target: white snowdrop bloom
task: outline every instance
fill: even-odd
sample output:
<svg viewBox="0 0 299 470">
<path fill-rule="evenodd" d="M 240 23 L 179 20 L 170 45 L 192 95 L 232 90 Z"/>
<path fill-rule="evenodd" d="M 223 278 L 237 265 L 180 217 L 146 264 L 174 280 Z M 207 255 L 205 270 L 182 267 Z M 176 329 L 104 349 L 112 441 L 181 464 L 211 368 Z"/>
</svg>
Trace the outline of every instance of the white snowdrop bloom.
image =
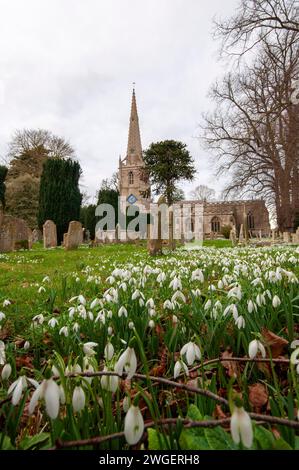
<svg viewBox="0 0 299 470">
<path fill-rule="evenodd" d="M 166 274 L 163 272 L 161 272 L 157 277 L 157 282 L 160 284 L 164 282 L 165 282 L 166 278 Z"/>
<path fill-rule="evenodd" d="M 72 297 L 69 301 L 69 303 L 71 303 L 78 299 L 78 296 L 76 296 Z"/>
<path fill-rule="evenodd" d="M 234 304 L 231 305 L 231 311 L 234 319 L 236 322 L 239 316 L 237 306 Z"/>
<path fill-rule="evenodd" d="M 90 357 L 95 355 L 96 353 L 93 348 L 97 347 L 98 345 L 98 343 L 92 342 L 88 342 L 83 344 L 83 351 L 86 356 Z"/>
<path fill-rule="evenodd" d="M 228 298 L 232 298 L 230 297 L 237 298 L 239 300 L 241 300 L 242 296 L 242 294 L 240 286 L 236 286 L 231 289 L 230 290 L 227 295 Z"/>
<path fill-rule="evenodd" d="M 88 311 L 87 315 L 88 315 L 89 320 L 93 321 L 94 320 L 94 316 L 92 312 Z"/>
<path fill-rule="evenodd" d="M 216 302 L 214 306 L 218 311 L 221 311 L 222 309 L 222 305 L 220 301 L 219 300 L 217 301 Z"/>
<path fill-rule="evenodd" d="M 128 325 L 129 329 L 133 330 L 135 326 L 134 324 L 135 323 L 131 321 L 131 322 L 128 323 Z"/>
<path fill-rule="evenodd" d="M 180 291 L 178 291 L 180 290 L 176 291 L 173 295 L 171 299 L 171 302 L 174 303 L 177 299 L 182 300 L 183 303 L 186 303 L 186 298 L 184 294 Z"/>
<path fill-rule="evenodd" d="M 229 305 L 224 309 L 223 313 L 223 317 L 226 317 L 230 312 L 231 314 L 231 305 Z"/>
<path fill-rule="evenodd" d="M 99 321 L 103 324 L 105 324 L 106 320 L 105 317 L 105 315 L 102 310 L 101 312 L 99 312 L 95 320 L 95 324 L 96 323 Z"/>
<path fill-rule="evenodd" d="M 28 350 L 30 347 L 30 342 L 29 341 L 25 341 L 24 345 L 23 349 L 24 347 L 24 350 Z"/>
<path fill-rule="evenodd" d="M 126 440 L 129 445 L 133 445 L 137 444 L 140 440 L 143 434 L 144 430 L 144 421 L 140 410 L 138 407 L 131 405 L 125 417 L 124 432 Z"/>
<path fill-rule="evenodd" d="M 138 299 L 141 295 L 140 291 L 137 289 L 133 292 L 131 299 L 132 297 L 132 300 L 134 300 Z"/>
<path fill-rule="evenodd" d="M 183 346 L 180 352 L 181 356 L 186 355 L 187 364 L 190 366 L 194 364 L 195 359 L 201 360 L 201 352 L 199 348 L 195 343 L 191 342 L 189 342 Z"/>
<path fill-rule="evenodd" d="M 296 349 L 295 349 L 291 355 L 291 356 L 290 360 L 291 364 L 295 365 L 299 364 L 299 348 L 298 348 Z"/>
<path fill-rule="evenodd" d="M 2 370 L 1 374 L 2 380 L 8 380 L 11 374 L 12 370 L 12 368 L 10 364 L 8 363 L 6 364 L 5 364 Z"/>
<path fill-rule="evenodd" d="M 100 300 L 97 298 L 96 298 L 91 302 L 90 307 L 91 310 L 98 306 L 99 304 L 100 306 Z"/>
<path fill-rule="evenodd" d="M 155 322 L 152 320 L 150 320 L 148 324 L 149 328 L 152 329 L 155 327 Z"/>
<path fill-rule="evenodd" d="M 243 407 L 241 408 L 235 407 L 231 419 L 231 424 L 230 424 L 232 439 L 237 445 L 241 441 L 245 447 L 250 448 L 253 442 L 253 432 L 252 425 L 250 417 Z"/>
<path fill-rule="evenodd" d="M 299 345 L 299 340 L 295 340 L 291 343 L 290 348 L 292 349 L 296 349 Z"/>
<path fill-rule="evenodd" d="M 245 320 L 243 316 L 239 316 L 235 321 L 235 323 L 238 328 L 238 329 L 242 329 L 245 328 Z"/>
<path fill-rule="evenodd" d="M 35 325 L 39 325 L 43 324 L 44 320 L 44 318 L 43 314 L 38 314 L 33 317 L 32 321 Z"/>
<path fill-rule="evenodd" d="M 85 373 L 94 373 L 95 371 L 93 366 L 85 360 L 84 362 L 84 366 L 83 371 Z M 94 377 L 87 377 L 88 376 L 84 377 L 85 382 L 86 380 L 90 385 Z M 83 359 L 87 359 L 89 358 L 85 358 Z"/>
<path fill-rule="evenodd" d="M 107 313 L 107 318 L 110 319 L 113 317 L 113 313 L 110 309 Z"/>
<path fill-rule="evenodd" d="M 106 360 L 110 361 L 112 358 L 114 354 L 114 348 L 111 342 L 108 342 L 105 347 L 104 350 L 104 356 Z"/>
<path fill-rule="evenodd" d="M 0 310 L 0 321 L 4 320 L 6 317 L 4 313 L 5 312 L 1 312 Z"/>
<path fill-rule="evenodd" d="M 202 296 L 201 295 L 201 291 L 198 289 L 194 289 L 196 290 L 191 290 L 192 295 L 197 298 L 198 297 Z"/>
<path fill-rule="evenodd" d="M 75 322 L 72 328 L 75 333 L 77 333 L 79 331 L 80 327 L 80 325 L 76 322 Z"/>
<path fill-rule="evenodd" d="M 62 385 L 59 385 L 59 399 L 61 404 L 64 405 L 66 402 L 66 400 L 64 388 Z"/>
<path fill-rule="evenodd" d="M 119 289 L 123 290 L 125 293 L 127 290 L 127 284 L 124 282 L 123 282 L 119 285 Z"/>
<path fill-rule="evenodd" d="M 198 269 L 194 271 L 193 271 L 191 275 L 191 281 L 193 281 L 197 280 L 202 283 L 204 282 L 204 276 L 202 270 Z"/>
<path fill-rule="evenodd" d="M 110 285 L 114 284 L 115 280 L 116 279 L 112 276 L 109 276 L 106 280 L 106 282 L 110 284 Z"/>
<path fill-rule="evenodd" d="M 156 315 L 156 311 L 154 309 L 150 309 L 148 313 L 150 317 L 154 317 Z"/>
<path fill-rule="evenodd" d="M 49 283 L 50 281 L 50 277 L 49 276 L 45 276 L 42 281 L 44 283 Z"/>
<path fill-rule="evenodd" d="M 210 299 L 208 299 L 204 306 L 204 310 L 209 310 L 211 307 L 212 303 Z"/>
<path fill-rule="evenodd" d="M 69 327 L 66 326 L 62 327 L 59 331 L 59 335 L 65 335 L 63 336 L 68 337 L 68 328 Z"/>
<path fill-rule="evenodd" d="M 256 302 L 259 307 L 261 307 L 261 306 L 266 304 L 265 298 L 263 294 L 258 294 L 256 298 Z"/>
<path fill-rule="evenodd" d="M 174 308 L 173 303 L 168 299 L 164 302 L 163 307 L 163 309 L 173 310 Z"/>
<path fill-rule="evenodd" d="M 11 301 L 7 299 L 4 300 L 2 305 L 4 306 L 2 307 L 6 307 L 10 305 L 11 305 Z"/>
<path fill-rule="evenodd" d="M 75 282 L 78 283 L 80 282 L 80 278 L 78 277 L 76 277 Z"/>
<path fill-rule="evenodd" d="M 123 317 L 123 316 L 127 318 L 128 314 L 127 309 L 123 306 L 122 305 L 118 311 L 118 317 Z"/>
<path fill-rule="evenodd" d="M 84 321 L 87 317 L 87 312 L 85 306 L 81 304 L 82 305 L 79 305 L 77 309 L 80 317 L 84 319 Z"/>
<path fill-rule="evenodd" d="M 153 299 L 151 298 L 149 299 L 148 299 L 146 303 L 146 307 L 149 309 L 153 309 L 155 308 L 155 304 Z"/>
<path fill-rule="evenodd" d="M 110 325 L 107 330 L 108 335 L 111 336 L 112 336 L 113 332 L 113 329 Z"/>
<path fill-rule="evenodd" d="M 24 375 L 22 375 L 16 380 L 11 384 L 7 392 L 8 395 L 12 394 L 12 403 L 15 407 L 18 404 L 22 396 L 23 391 L 27 388 L 28 384 L 28 383 L 32 385 L 36 388 L 38 388 L 39 384 L 36 380 L 28 378 Z"/>
<path fill-rule="evenodd" d="M 119 377 L 115 375 L 103 375 L 101 378 L 100 383 L 101 381 L 101 387 L 105 390 L 115 393 L 118 387 L 119 383 Z M 108 368 L 106 367 L 104 367 L 103 372 L 109 372 Z M 116 372 L 115 369 L 114 372 Z"/>
<path fill-rule="evenodd" d="M 55 376 L 59 377 L 60 375 L 59 371 L 55 365 L 52 365 L 51 370 L 54 376 L 57 377 Z"/>
<path fill-rule="evenodd" d="M 55 318 L 51 318 L 48 322 L 48 325 L 52 328 L 54 328 L 58 323 L 58 322 Z"/>
<path fill-rule="evenodd" d="M 85 400 L 86 400 L 84 391 L 82 387 L 80 386 L 76 386 L 73 392 L 72 401 L 72 403 L 73 409 L 75 413 L 80 412 L 84 409 L 85 405 Z"/>
<path fill-rule="evenodd" d="M 278 308 L 281 304 L 281 302 L 280 298 L 276 295 L 275 295 L 272 300 L 272 304 L 274 308 Z"/>
<path fill-rule="evenodd" d="M 251 283 L 254 287 L 259 286 L 259 285 L 264 288 L 264 285 L 261 278 L 257 277 L 259 278 L 254 279 Z"/>
<path fill-rule="evenodd" d="M 212 284 L 210 286 L 209 284 L 208 290 L 212 292 L 215 291 L 216 291 L 216 287 Z"/>
<path fill-rule="evenodd" d="M 81 305 L 86 306 L 86 300 L 84 296 L 83 295 L 79 295 L 78 297 L 78 301 Z"/>
<path fill-rule="evenodd" d="M 247 303 L 247 309 L 250 314 L 255 310 L 255 305 L 253 301 L 251 300 L 250 299 Z"/>
<path fill-rule="evenodd" d="M 179 376 L 181 372 L 184 372 L 186 376 L 189 376 L 189 373 L 187 365 L 181 360 L 179 360 L 175 363 L 174 370 L 174 379 L 175 379 Z"/>
<path fill-rule="evenodd" d="M 261 352 L 263 358 L 267 357 L 266 356 L 266 351 L 264 345 L 258 340 L 254 340 L 249 343 L 249 355 L 250 359 L 251 359 L 255 358 L 258 352 Z"/>
<path fill-rule="evenodd" d="M 46 292 L 46 290 L 42 285 L 40 288 L 39 286 L 38 293 L 40 293 Z"/>
<path fill-rule="evenodd" d="M 59 409 L 60 391 L 58 386 L 52 378 L 48 380 L 43 380 L 33 393 L 30 401 L 28 410 L 30 415 L 33 414 L 39 399 L 45 399 L 46 411 L 48 415 L 51 419 L 56 419 L 59 413 Z"/>
<path fill-rule="evenodd" d="M 218 289 L 223 289 L 224 287 L 223 281 L 219 280 L 217 285 Z"/>
<path fill-rule="evenodd" d="M 173 315 L 172 318 L 172 322 L 175 326 L 178 322 L 178 317 L 175 315 Z"/>
<path fill-rule="evenodd" d="M 134 375 L 136 371 L 137 367 L 137 358 L 135 352 L 133 348 L 128 347 L 121 355 L 118 360 L 115 366 L 115 370 L 120 376 L 122 375 L 124 370 L 127 372 L 127 379 L 131 379 Z"/>
<path fill-rule="evenodd" d="M 178 277 L 174 277 L 170 283 L 169 286 L 171 288 L 175 291 L 178 290 L 182 290 L 182 285 L 181 281 Z"/>
<path fill-rule="evenodd" d="M 69 318 L 72 319 L 73 319 L 74 316 L 76 312 L 76 308 L 75 307 L 71 307 L 68 309 L 69 313 Z"/>
<path fill-rule="evenodd" d="M 139 305 L 140 307 L 144 306 L 144 300 L 141 298 L 139 298 Z"/>
</svg>

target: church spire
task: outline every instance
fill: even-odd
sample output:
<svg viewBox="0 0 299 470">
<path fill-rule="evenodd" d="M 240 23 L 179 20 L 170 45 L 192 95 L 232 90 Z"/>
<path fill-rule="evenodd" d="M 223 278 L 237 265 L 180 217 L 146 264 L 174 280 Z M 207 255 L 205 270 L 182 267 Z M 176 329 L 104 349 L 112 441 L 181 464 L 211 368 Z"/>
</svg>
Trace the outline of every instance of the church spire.
<svg viewBox="0 0 299 470">
<path fill-rule="evenodd" d="M 135 92 L 135 83 L 133 86 L 131 109 L 130 121 L 128 141 L 127 156 L 127 160 L 129 164 L 135 163 L 142 160 L 142 150 L 140 134 L 139 123 L 137 108 Z"/>
</svg>

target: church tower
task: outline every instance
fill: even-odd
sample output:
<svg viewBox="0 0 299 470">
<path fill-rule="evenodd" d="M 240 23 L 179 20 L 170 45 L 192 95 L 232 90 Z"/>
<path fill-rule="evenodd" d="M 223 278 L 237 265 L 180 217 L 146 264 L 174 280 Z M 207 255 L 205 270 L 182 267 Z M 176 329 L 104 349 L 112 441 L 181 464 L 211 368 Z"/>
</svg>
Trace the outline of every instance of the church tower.
<svg viewBox="0 0 299 470">
<path fill-rule="evenodd" d="M 127 152 L 125 159 L 119 159 L 119 188 L 120 196 L 124 198 L 128 204 L 135 204 L 141 203 L 147 205 L 150 199 L 150 189 L 148 181 L 144 173 L 144 163 L 142 155 L 142 149 L 136 100 L 135 89 L 133 88 L 129 129 Z"/>
</svg>

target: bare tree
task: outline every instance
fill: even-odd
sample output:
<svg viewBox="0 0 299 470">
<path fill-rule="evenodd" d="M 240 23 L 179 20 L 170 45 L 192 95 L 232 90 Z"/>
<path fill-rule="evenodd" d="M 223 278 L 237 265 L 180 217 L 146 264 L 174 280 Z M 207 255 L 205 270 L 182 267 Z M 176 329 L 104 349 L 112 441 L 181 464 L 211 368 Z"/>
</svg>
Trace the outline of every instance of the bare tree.
<svg viewBox="0 0 299 470">
<path fill-rule="evenodd" d="M 267 39 L 262 40 L 262 47 L 257 58 L 252 65 L 244 67 L 243 73 L 235 74 L 229 73 L 224 79 L 222 84 L 216 84 L 212 91 L 212 96 L 217 104 L 217 110 L 212 114 L 205 116 L 205 140 L 209 147 L 215 150 L 219 162 L 218 173 L 231 174 L 232 179 L 227 188 L 227 194 L 232 193 L 244 196 L 249 194 L 265 198 L 270 206 L 275 206 L 278 225 L 281 230 L 289 230 L 293 228 L 295 215 L 299 208 L 299 187 L 298 183 L 299 151 L 299 128 L 298 105 L 294 105 L 290 99 L 293 91 L 292 84 L 298 70 L 299 56 L 297 33 L 287 32 L 282 35 L 276 33 L 276 42 L 272 43 Z"/>
<path fill-rule="evenodd" d="M 235 15 L 227 20 L 215 20 L 215 36 L 222 39 L 222 51 L 234 54 L 241 54 L 253 48 L 264 39 L 269 38 L 273 33 L 289 31 L 299 33 L 299 9 L 298 0 L 242 0 Z"/>
<path fill-rule="evenodd" d="M 210 201 L 215 199 L 216 194 L 215 190 L 205 185 L 200 185 L 190 192 L 191 199 L 193 200 Z"/>
</svg>

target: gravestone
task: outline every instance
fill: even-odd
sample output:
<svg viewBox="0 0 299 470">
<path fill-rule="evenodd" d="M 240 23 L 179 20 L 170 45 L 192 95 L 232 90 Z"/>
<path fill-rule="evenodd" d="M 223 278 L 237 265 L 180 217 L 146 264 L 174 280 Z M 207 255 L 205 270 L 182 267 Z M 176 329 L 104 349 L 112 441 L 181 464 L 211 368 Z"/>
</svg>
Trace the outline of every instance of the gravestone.
<svg viewBox="0 0 299 470">
<path fill-rule="evenodd" d="M 232 243 L 233 246 L 235 246 L 237 242 L 236 228 L 234 225 L 230 231 L 230 239 Z"/>
<path fill-rule="evenodd" d="M 299 227 L 298 227 L 295 235 L 296 235 L 295 243 L 299 244 Z"/>
<path fill-rule="evenodd" d="M 79 245 L 83 243 L 83 232 L 82 225 L 80 222 L 76 221 L 71 221 L 69 224 L 68 231 L 66 235 L 66 237 L 64 237 L 64 246 L 66 250 L 68 250 L 77 249 Z"/>
<path fill-rule="evenodd" d="M 30 249 L 30 232 L 31 232 L 26 223 L 23 219 L 18 218 L 8 215 L 4 215 L 1 211 L 0 216 L 0 252 L 7 252 L 15 250 L 24 249 Z"/>
<path fill-rule="evenodd" d="M 243 223 L 240 228 L 239 237 L 239 243 L 244 243 L 245 240 L 244 235 L 244 228 Z"/>
<path fill-rule="evenodd" d="M 291 243 L 291 233 L 289 232 L 284 232 L 283 235 L 283 241 L 286 243 Z"/>
<path fill-rule="evenodd" d="M 53 248 L 57 247 L 57 231 L 56 226 L 54 222 L 50 220 L 48 220 L 44 223 L 43 228 L 43 238 L 44 248 Z"/>
<path fill-rule="evenodd" d="M 40 230 L 38 229 L 34 229 L 32 232 L 32 243 L 36 243 L 42 241 L 42 234 Z"/>
</svg>

